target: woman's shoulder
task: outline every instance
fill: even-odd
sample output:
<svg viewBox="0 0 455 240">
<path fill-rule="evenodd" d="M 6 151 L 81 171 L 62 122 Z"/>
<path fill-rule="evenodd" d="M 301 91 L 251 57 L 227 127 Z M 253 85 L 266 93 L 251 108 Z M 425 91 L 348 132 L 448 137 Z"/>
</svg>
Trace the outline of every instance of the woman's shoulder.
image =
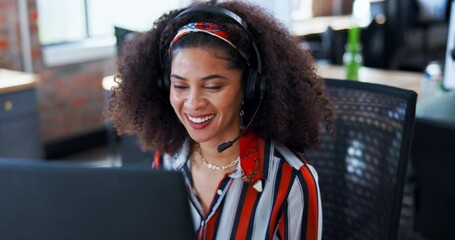
<svg viewBox="0 0 455 240">
<path fill-rule="evenodd" d="M 299 169 L 303 166 L 308 164 L 308 163 L 304 157 L 300 154 L 291 150 L 287 147 L 272 140 L 271 142 L 270 140 L 270 145 L 274 161 L 281 161 L 285 163 L 290 165 L 291 167 L 295 169 Z"/>
<path fill-rule="evenodd" d="M 171 170 L 180 170 L 184 165 L 188 163 L 189 158 L 191 149 L 191 143 L 189 139 L 186 139 L 179 149 L 177 149 L 177 151 L 173 153 L 162 153 L 158 151 L 155 151 L 153 164 L 152 168 L 156 169 Z"/>
<path fill-rule="evenodd" d="M 281 144 L 275 143 L 274 141 L 270 141 L 270 152 L 271 150 L 269 166 L 275 166 L 281 169 L 286 168 L 291 168 L 295 175 L 309 174 L 315 178 L 317 178 L 317 174 L 316 171 L 310 163 L 306 160 L 302 154 L 295 152 L 291 150 L 287 147 Z"/>
</svg>

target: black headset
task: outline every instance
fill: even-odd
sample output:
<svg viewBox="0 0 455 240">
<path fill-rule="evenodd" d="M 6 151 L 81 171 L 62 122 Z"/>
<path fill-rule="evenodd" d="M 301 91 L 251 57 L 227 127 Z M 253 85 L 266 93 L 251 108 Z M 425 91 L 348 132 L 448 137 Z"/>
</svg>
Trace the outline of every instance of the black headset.
<svg viewBox="0 0 455 240">
<path fill-rule="evenodd" d="M 237 24 L 244 30 L 248 37 L 254 50 L 256 58 L 256 65 L 250 69 L 245 85 L 245 97 L 249 100 L 258 99 L 262 101 L 265 91 L 265 81 L 261 79 L 262 69 L 261 57 L 258 49 L 251 34 L 248 30 L 247 23 L 239 16 L 233 12 L 227 9 L 219 7 L 211 6 L 197 6 L 186 9 L 173 18 L 176 19 L 189 14 L 206 13 L 210 13 L 216 15 L 221 16 L 228 19 Z M 158 84 L 159 88 L 165 91 L 169 92 L 170 86 L 170 79 L 165 68 L 165 58 L 164 60 L 165 53 L 162 51 L 168 51 L 161 46 L 161 40 L 160 42 L 159 51 L 161 66 L 163 72 L 163 76 L 158 80 Z"/>
</svg>

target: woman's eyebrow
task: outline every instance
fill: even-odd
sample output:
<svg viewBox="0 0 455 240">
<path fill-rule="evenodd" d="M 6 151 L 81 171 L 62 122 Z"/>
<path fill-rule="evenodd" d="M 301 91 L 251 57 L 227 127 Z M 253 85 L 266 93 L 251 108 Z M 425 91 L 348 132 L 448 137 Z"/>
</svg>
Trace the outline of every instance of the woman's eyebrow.
<svg viewBox="0 0 455 240">
<path fill-rule="evenodd" d="M 179 79 L 180 80 L 187 80 L 185 78 L 180 76 L 176 74 L 171 74 L 170 77 L 173 78 L 171 77 Z"/>
<path fill-rule="evenodd" d="M 205 81 L 215 79 L 227 79 L 227 78 L 221 75 L 217 74 L 211 74 L 213 75 L 209 75 L 202 78 L 201 80 Z M 172 74 L 169 76 L 180 80 L 187 80 L 187 79 L 183 77 L 176 74 Z"/>
<path fill-rule="evenodd" d="M 201 79 L 202 80 L 207 81 L 205 80 L 218 79 L 227 79 L 227 78 L 221 75 L 217 74 L 212 74 L 214 75 L 209 75 Z"/>
</svg>

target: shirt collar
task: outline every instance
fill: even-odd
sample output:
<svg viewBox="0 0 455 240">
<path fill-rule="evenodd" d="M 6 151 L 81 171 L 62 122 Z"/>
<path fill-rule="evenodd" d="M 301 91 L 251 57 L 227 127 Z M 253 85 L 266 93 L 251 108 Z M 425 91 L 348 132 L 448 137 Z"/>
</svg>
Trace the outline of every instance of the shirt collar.
<svg viewBox="0 0 455 240">
<path fill-rule="evenodd" d="M 241 177 L 245 182 L 253 187 L 260 192 L 262 191 L 263 174 L 265 145 L 264 140 L 256 135 L 251 129 L 239 138 L 240 148 L 240 162 L 237 166 L 237 169 L 228 176 L 235 178 Z M 186 163 L 190 165 L 188 162 L 190 155 L 190 139 L 187 139 L 179 150 L 171 156 L 167 155 L 165 157 L 170 162 L 172 170 L 180 171 Z"/>
<path fill-rule="evenodd" d="M 257 191 L 262 192 L 264 153 L 264 143 L 263 139 L 258 137 L 252 130 L 250 130 L 240 138 L 240 157 L 241 175 L 243 180 L 250 185 L 256 189 Z"/>
</svg>

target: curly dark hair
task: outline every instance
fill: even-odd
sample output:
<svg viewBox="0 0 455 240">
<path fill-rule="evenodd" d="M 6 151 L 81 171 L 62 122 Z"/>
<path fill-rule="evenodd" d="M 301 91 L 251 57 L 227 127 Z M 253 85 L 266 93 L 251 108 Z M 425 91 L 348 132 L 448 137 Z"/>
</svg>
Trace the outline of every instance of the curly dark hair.
<svg viewBox="0 0 455 240">
<path fill-rule="evenodd" d="M 155 23 L 150 31 L 138 33 L 124 45 L 119 55 L 118 64 L 119 79 L 118 86 L 113 88 L 107 112 L 119 134 L 137 134 L 142 148 L 172 153 L 178 149 L 188 135 L 184 127 L 179 122 L 169 100 L 169 91 L 164 90 L 158 86 L 158 81 L 169 70 L 173 53 L 178 49 L 189 47 L 216 48 L 225 51 L 229 57 L 229 66 L 244 71 L 244 80 L 247 76 L 246 72 L 255 67 L 257 63 L 252 45 L 244 30 L 237 24 L 228 21 L 220 16 L 208 13 L 188 14 L 175 19 L 175 16 L 186 9 L 179 9 L 163 15 Z M 322 79 L 317 75 L 313 59 L 309 51 L 302 49 L 296 39 L 278 22 L 260 7 L 239 1 L 230 1 L 219 3 L 198 3 L 191 6 L 211 5 L 225 8 L 239 15 L 248 25 L 248 29 L 261 55 L 262 69 L 261 80 L 266 82 L 266 89 L 263 101 L 251 127 L 258 135 L 266 139 L 271 139 L 301 153 L 304 149 L 319 145 L 320 123 L 325 123 L 326 129 L 333 134 L 332 109 Z M 187 34 L 174 44 L 169 55 L 169 45 L 179 28 L 187 23 L 197 21 L 208 21 L 217 23 L 228 33 L 237 50 L 220 40 L 205 34 Z M 246 110 L 250 115 L 257 105 L 257 101 L 250 100 Z"/>
</svg>

